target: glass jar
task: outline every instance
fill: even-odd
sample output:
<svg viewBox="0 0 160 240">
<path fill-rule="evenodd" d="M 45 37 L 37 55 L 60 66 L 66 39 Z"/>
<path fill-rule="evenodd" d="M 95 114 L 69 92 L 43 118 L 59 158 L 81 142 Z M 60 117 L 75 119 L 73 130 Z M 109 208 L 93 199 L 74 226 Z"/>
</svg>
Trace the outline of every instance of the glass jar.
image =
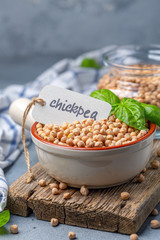
<svg viewBox="0 0 160 240">
<path fill-rule="evenodd" d="M 158 45 L 140 46 L 130 45 L 126 46 L 116 47 L 110 50 L 103 55 L 103 60 L 104 64 L 108 67 L 108 73 L 102 77 L 99 81 L 98 85 L 98 89 L 109 89 L 121 98 L 126 97 L 132 98 L 144 103 L 156 105 L 156 106 L 160 107 L 160 46 Z M 156 136 L 156 138 L 160 139 L 160 132 L 158 129 Z"/>
<path fill-rule="evenodd" d="M 133 98 L 141 102 L 144 102 L 149 104 L 153 104 L 160 107 L 160 46 L 156 45 L 151 45 L 146 47 L 144 46 L 137 46 L 131 45 L 129 46 L 115 47 L 115 48 L 105 53 L 103 57 L 104 64 L 108 67 L 109 70 L 107 74 L 102 77 L 99 81 L 98 85 L 98 89 L 106 88 L 111 90 L 121 98 L 126 97 Z"/>
</svg>

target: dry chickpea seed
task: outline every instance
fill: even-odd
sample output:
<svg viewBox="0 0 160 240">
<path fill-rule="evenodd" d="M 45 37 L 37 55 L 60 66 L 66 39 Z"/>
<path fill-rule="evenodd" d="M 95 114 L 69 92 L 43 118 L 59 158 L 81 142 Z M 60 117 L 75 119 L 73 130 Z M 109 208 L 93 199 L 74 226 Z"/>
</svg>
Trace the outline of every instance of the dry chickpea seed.
<svg viewBox="0 0 160 240">
<path fill-rule="evenodd" d="M 145 178 L 143 174 L 139 174 L 137 177 L 137 181 L 140 183 L 144 181 Z"/>
<path fill-rule="evenodd" d="M 59 188 L 62 190 L 63 190 L 67 189 L 68 185 L 66 183 L 62 182 L 59 184 Z"/>
<path fill-rule="evenodd" d="M 67 200 L 71 198 L 71 196 L 69 192 L 65 193 L 64 192 L 63 198 Z"/>
<path fill-rule="evenodd" d="M 55 195 L 59 194 L 59 190 L 57 188 L 53 188 L 52 190 L 52 194 Z"/>
<path fill-rule="evenodd" d="M 46 186 L 46 181 L 44 179 L 40 179 L 42 180 L 39 180 L 39 185 L 42 187 Z"/>
<path fill-rule="evenodd" d="M 154 159 L 151 163 L 152 168 L 154 169 L 158 169 L 160 165 L 160 162 L 159 161 L 155 159 L 155 161 Z"/>
<path fill-rule="evenodd" d="M 136 234 L 131 234 L 130 236 L 130 240 L 138 240 L 138 235 Z"/>
<path fill-rule="evenodd" d="M 152 220 L 150 223 L 151 228 L 156 229 L 160 227 L 160 222 L 157 220 Z"/>
<path fill-rule="evenodd" d="M 16 234 L 18 233 L 18 226 L 14 224 L 15 225 L 11 225 L 10 228 L 11 233 Z"/>
<path fill-rule="evenodd" d="M 154 216 L 157 216 L 158 214 L 158 210 L 156 209 L 152 209 L 154 210 L 150 213 Z"/>
<path fill-rule="evenodd" d="M 52 218 L 50 222 L 53 227 L 57 226 L 59 223 L 58 219 L 54 218 Z"/>
<path fill-rule="evenodd" d="M 122 192 L 121 195 L 121 199 L 124 200 L 128 200 L 130 198 L 130 194 L 127 192 Z"/>
<path fill-rule="evenodd" d="M 58 186 L 59 187 L 57 183 L 53 183 L 49 184 L 50 189 L 57 188 L 58 190 Z"/>
<path fill-rule="evenodd" d="M 80 194 L 81 192 L 82 196 L 87 196 L 89 193 L 89 189 L 87 187 L 83 186 L 80 188 Z"/>
<path fill-rule="evenodd" d="M 75 239 L 76 237 L 76 233 L 73 232 L 69 232 L 68 234 L 68 238 L 71 239 Z"/>
</svg>

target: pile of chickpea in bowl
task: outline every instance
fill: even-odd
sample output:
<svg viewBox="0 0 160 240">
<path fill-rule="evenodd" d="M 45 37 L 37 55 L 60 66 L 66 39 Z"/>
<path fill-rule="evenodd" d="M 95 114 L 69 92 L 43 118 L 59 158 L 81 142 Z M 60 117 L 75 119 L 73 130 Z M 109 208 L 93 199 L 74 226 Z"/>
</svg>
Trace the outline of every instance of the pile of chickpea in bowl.
<svg viewBox="0 0 160 240">
<path fill-rule="evenodd" d="M 118 119 L 112 114 L 108 119 L 103 119 L 99 121 L 95 121 L 94 119 L 85 119 L 81 121 L 75 121 L 71 123 L 64 122 L 61 126 L 56 124 L 46 124 L 44 125 L 40 123 L 36 123 L 36 129 L 39 136 L 44 139 L 55 144 L 73 147 L 88 148 L 107 147 L 118 146 L 134 142 L 146 135 L 150 129 L 144 130 L 138 130 L 134 128 L 129 126 Z M 146 123 L 146 127 L 149 127 L 147 121 Z"/>
</svg>

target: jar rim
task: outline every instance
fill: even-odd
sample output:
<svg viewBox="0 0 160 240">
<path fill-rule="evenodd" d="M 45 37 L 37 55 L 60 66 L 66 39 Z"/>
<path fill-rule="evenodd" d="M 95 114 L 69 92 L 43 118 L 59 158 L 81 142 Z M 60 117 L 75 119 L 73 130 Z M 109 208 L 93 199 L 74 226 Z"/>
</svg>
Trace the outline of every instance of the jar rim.
<svg viewBox="0 0 160 240">
<path fill-rule="evenodd" d="M 139 70 L 144 71 L 149 70 L 151 71 L 160 70 L 160 45 L 156 44 L 151 44 L 149 45 L 143 45 L 145 46 L 137 45 L 128 45 L 116 46 L 109 50 L 104 53 L 102 57 L 104 65 L 106 66 L 115 67 L 120 69 L 131 70 Z M 130 57 L 130 59 L 132 55 L 133 59 L 135 55 L 140 56 L 145 56 L 146 60 L 151 63 L 152 59 L 154 63 L 147 64 L 147 62 L 144 62 L 140 64 L 122 64 L 115 62 L 122 57 L 124 61 L 126 59 L 124 58 Z M 139 67 L 135 67 L 134 65 L 141 65 L 143 64 L 150 66 L 148 67 L 143 68 Z M 154 68 L 149 67 L 152 65 L 157 65 L 157 67 L 152 67 Z M 136 58 L 140 61 L 143 59 L 139 58 Z"/>
</svg>

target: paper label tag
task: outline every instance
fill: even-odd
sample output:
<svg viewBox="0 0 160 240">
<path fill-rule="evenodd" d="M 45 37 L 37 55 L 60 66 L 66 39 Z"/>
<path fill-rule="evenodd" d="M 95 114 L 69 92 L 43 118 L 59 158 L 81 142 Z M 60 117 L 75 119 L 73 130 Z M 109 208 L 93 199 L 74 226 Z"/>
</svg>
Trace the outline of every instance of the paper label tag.
<svg viewBox="0 0 160 240">
<path fill-rule="evenodd" d="M 49 85 L 45 87 L 44 87 L 40 93 L 39 96 L 41 98 L 46 102 L 45 106 L 42 106 L 38 103 L 36 103 L 33 109 L 32 114 L 35 121 L 45 124 L 61 124 L 64 122 L 68 122 L 70 123 L 76 120 L 82 121 L 85 118 L 92 118 L 95 120 L 99 120 L 104 118 L 108 118 L 109 115 L 111 110 L 111 105 L 108 103 L 88 96 L 72 91 L 54 86 L 49 86 Z"/>
</svg>

